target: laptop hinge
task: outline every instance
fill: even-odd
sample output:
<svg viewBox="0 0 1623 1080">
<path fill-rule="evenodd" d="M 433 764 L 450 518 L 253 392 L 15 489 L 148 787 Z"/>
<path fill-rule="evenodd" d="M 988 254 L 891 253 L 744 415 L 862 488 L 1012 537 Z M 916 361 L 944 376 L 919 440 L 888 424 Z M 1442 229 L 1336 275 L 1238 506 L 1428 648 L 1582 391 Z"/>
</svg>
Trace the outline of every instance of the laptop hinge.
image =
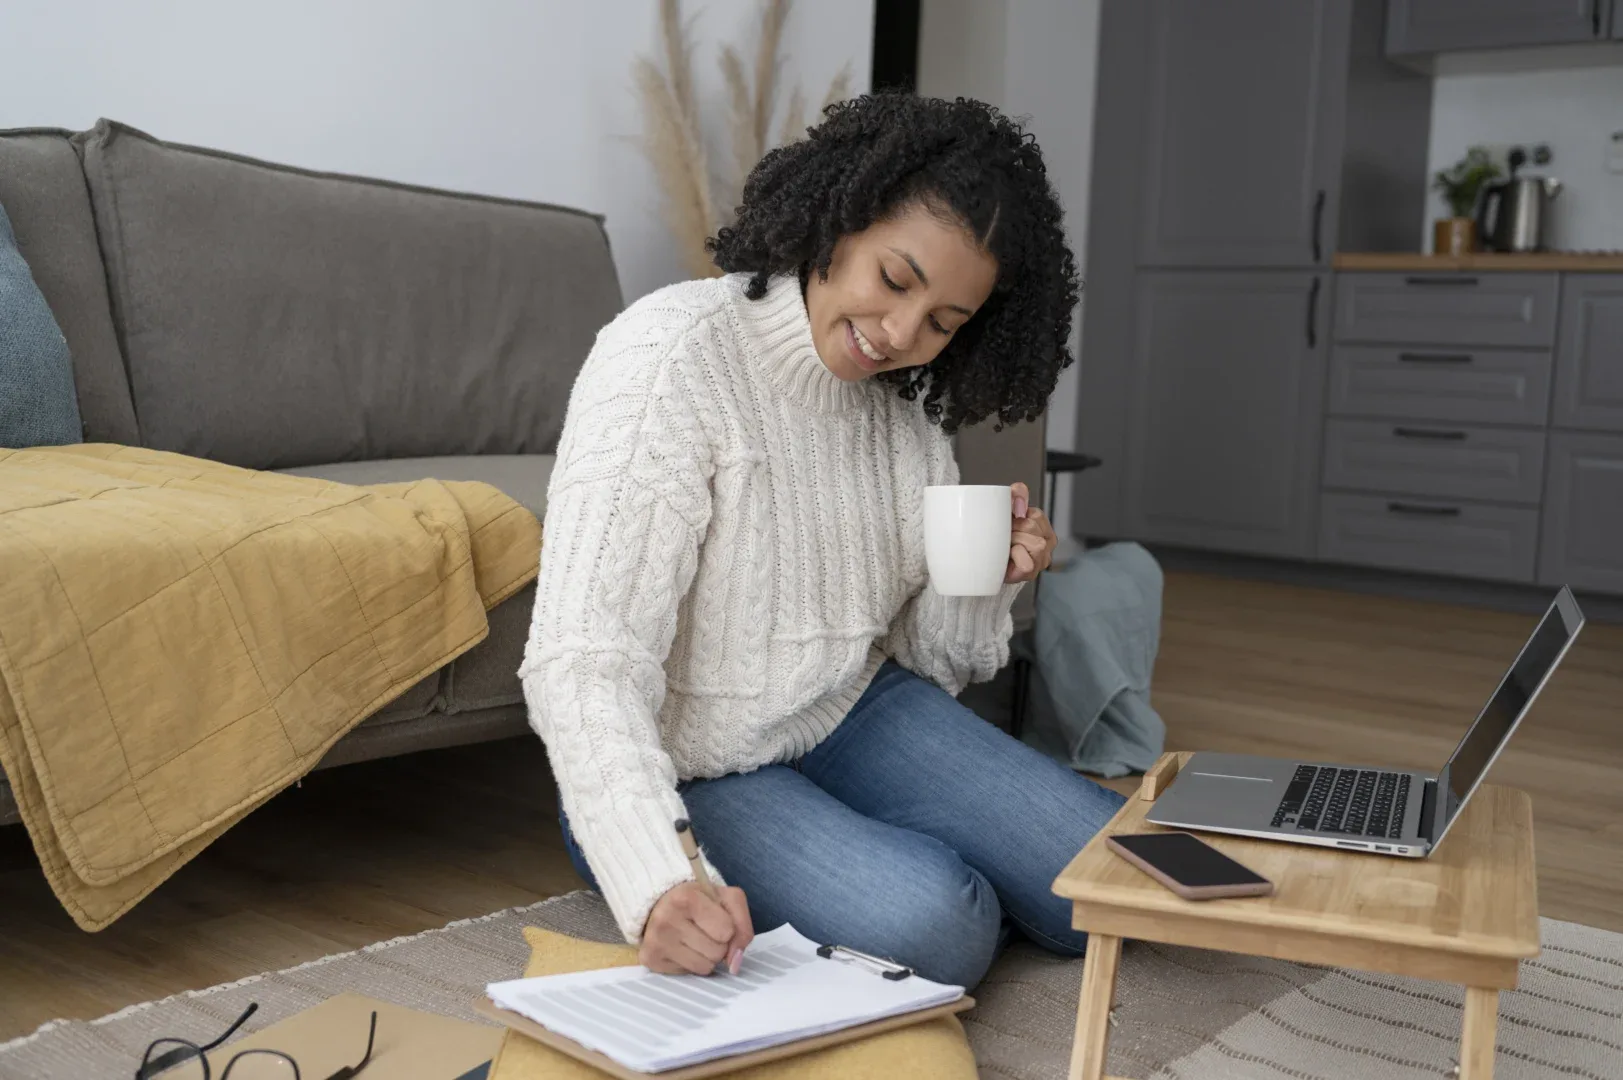
<svg viewBox="0 0 1623 1080">
<path fill-rule="evenodd" d="M 1417 830 L 1420 837 L 1428 841 L 1433 841 L 1438 785 L 1437 781 L 1432 778 L 1424 782 L 1421 802 L 1420 817 Z"/>
</svg>

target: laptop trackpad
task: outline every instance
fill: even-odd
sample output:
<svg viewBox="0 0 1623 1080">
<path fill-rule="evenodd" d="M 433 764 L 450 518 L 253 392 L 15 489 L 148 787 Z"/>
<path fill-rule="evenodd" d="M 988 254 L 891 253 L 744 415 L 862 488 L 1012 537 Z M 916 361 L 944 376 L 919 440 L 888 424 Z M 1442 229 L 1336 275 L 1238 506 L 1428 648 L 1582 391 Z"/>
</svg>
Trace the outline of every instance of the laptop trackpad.
<svg viewBox="0 0 1623 1080">
<path fill-rule="evenodd" d="M 1151 816 L 1152 820 L 1198 821 L 1207 825 L 1257 828 L 1270 820 L 1285 789 L 1271 777 L 1257 775 L 1250 770 L 1201 770 L 1182 772 L 1158 802 Z"/>
</svg>

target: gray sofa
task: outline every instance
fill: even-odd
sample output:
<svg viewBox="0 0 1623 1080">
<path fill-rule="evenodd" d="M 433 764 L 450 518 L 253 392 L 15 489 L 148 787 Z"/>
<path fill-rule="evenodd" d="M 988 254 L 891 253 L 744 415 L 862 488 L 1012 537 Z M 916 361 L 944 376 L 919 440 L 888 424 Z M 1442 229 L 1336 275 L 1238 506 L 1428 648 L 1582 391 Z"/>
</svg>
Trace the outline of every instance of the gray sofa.
<svg viewBox="0 0 1623 1080">
<path fill-rule="evenodd" d="M 601 218 L 565 208 L 450 193 L 282 167 L 224 153 L 166 143 L 123 125 L 103 120 L 88 132 L 33 129 L 0 131 L 0 200 L 15 227 L 18 243 L 70 346 L 85 440 L 158 448 L 240 465 L 363 483 L 427 478 L 484 480 L 540 515 L 570 386 L 599 329 L 621 309 L 622 299 Z M 490 638 L 377 713 L 335 746 L 322 766 L 514 735 L 527 729 L 517 674 L 533 598 L 531 587 L 490 612 Z M 17 821 L 9 787 L 0 776 L 0 823 Z"/>
</svg>

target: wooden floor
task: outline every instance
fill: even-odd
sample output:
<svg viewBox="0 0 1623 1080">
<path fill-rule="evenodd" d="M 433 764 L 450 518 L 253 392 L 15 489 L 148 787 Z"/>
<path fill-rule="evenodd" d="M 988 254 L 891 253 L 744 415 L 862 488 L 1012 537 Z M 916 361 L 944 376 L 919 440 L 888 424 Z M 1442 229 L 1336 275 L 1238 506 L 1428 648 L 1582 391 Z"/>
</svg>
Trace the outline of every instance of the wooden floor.
<svg viewBox="0 0 1623 1080">
<path fill-rule="evenodd" d="M 57 1017 L 94 1017 L 131 1003 L 241 977 L 567 891 L 580 885 L 562 851 L 547 768 L 537 741 L 525 740 L 416 755 L 317 773 L 255 814 L 113 927 L 95 936 L 78 931 L 50 896 L 21 828 L 0 828 L 0 1041 Z M 1434 768 L 1444 759 L 1533 624 L 1524 616 L 1186 574 L 1170 574 L 1154 700 L 1169 725 L 1168 747 L 1241 750 Z M 1623 931 L 1623 627 L 1591 624 L 1493 774 L 1493 781 L 1524 787 L 1534 795 L 1542 914 Z"/>
</svg>

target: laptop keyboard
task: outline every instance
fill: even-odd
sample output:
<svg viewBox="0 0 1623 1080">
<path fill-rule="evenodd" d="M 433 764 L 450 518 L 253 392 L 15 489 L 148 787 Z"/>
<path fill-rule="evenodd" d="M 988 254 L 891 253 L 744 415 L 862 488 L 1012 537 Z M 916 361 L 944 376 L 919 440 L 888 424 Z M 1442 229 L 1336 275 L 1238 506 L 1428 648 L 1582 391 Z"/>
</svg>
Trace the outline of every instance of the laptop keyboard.
<svg viewBox="0 0 1623 1080">
<path fill-rule="evenodd" d="M 1315 831 L 1396 839 L 1401 835 L 1411 782 L 1411 774 L 1321 766 L 1301 765 L 1297 769 L 1271 821 L 1274 828 L 1290 826 L 1302 831 Z"/>
</svg>

